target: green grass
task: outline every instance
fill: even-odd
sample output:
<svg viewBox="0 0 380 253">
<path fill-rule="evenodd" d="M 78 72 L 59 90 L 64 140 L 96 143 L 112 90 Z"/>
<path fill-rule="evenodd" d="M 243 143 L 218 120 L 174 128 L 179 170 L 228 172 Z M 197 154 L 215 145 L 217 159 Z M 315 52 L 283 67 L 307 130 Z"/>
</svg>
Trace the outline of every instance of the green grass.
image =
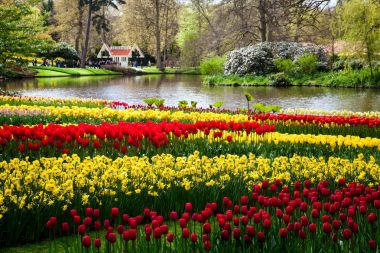
<svg viewBox="0 0 380 253">
<path fill-rule="evenodd" d="M 80 68 L 65 68 L 49 67 L 45 67 L 40 66 L 32 68 L 38 72 L 36 76 L 38 77 L 42 77 L 63 76 L 81 76 L 100 75 L 115 75 L 120 74 L 120 73 L 104 69 L 100 69 Z"/>
<path fill-rule="evenodd" d="M 311 75 L 300 75 L 288 77 L 293 85 L 302 86 L 315 86 L 338 87 L 380 87 L 380 69 L 374 71 L 374 76 L 371 78 L 369 69 L 363 69 L 361 70 L 345 70 L 334 72 L 321 72 Z M 213 76 L 203 76 L 203 83 L 206 85 L 223 85 L 230 86 L 228 85 L 241 86 L 261 86 L 270 85 L 271 81 L 271 75 L 261 76 L 246 75 L 244 76 L 231 75 L 227 76 L 223 75 L 217 75 Z"/>
<path fill-rule="evenodd" d="M 154 67 L 143 67 L 142 70 L 144 72 L 147 74 L 190 74 L 199 75 L 200 73 L 199 69 L 197 68 L 169 68 L 171 67 L 165 68 L 165 70 L 164 71 L 160 71 L 157 67 L 153 66 Z"/>
<path fill-rule="evenodd" d="M 37 72 L 36 77 L 48 77 L 52 76 L 56 77 L 61 76 L 70 76 L 70 75 L 66 73 L 60 72 L 44 69 L 38 69 Z"/>
</svg>

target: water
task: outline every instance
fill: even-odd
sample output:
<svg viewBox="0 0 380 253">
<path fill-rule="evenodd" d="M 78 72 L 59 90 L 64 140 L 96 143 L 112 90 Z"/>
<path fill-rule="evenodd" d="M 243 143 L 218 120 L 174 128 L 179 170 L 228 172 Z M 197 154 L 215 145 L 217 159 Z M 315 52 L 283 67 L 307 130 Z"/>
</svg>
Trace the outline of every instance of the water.
<svg viewBox="0 0 380 253">
<path fill-rule="evenodd" d="M 189 75 L 148 75 L 150 76 L 120 77 L 101 76 L 97 77 L 72 77 L 26 79 L 9 81 L 0 83 L 0 87 L 7 90 L 19 90 L 23 95 L 34 96 L 66 98 L 71 97 L 94 98 L 123 101 L 132 104 L 143 104 L 143 99 L 149 97 L 165 98 L 165 105 L 176 106 L 180 100 L 197 101 L 199 107 L 207 107 L 217 101 L 222 101 L 226 103 L 221 107 L 233 109 L 241 107 L 246 107 L 245 92 L 251 93 L 255 99 L 254 103 L 275 104 L 287 108 L 304 108 L 330 110 L 375 111 L 380 111 L 380 89 L 327 88 L 313 87 L 292 87 L 288 88 L 260 87 L 210 87 L 201 85 L 201 77 Z"/>
</svg>

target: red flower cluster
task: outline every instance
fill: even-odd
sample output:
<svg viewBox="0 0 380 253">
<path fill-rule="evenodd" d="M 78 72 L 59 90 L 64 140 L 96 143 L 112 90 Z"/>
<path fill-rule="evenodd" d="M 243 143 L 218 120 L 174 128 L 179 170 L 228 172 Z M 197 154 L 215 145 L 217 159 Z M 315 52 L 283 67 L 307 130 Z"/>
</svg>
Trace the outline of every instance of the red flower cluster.
<svg viewBox="0 0 380 253">
<path fill-rule="evenodd" d="M 306 180 L 303 184 L 297 181 L 292 187 L 282 185 L 281 179 L 270 184 L 267 180 L 254 185 L 250 196 L 242 196 L 236 204 L 229 197 L 224 197 L 220 206 L 215 202 L 207 203 L 204 209 L 198 212 L 194 212 L 192 203 L 186 203 L 184 212 L 180 216 L 175 210 L 169 213 L 170 220 L 175 222 L 174 231 L 170 231 L 169 226 L 164 223 L 164 217 L 145 207 L 143 214 L 132 218 L 127 214 L 120 215 L 118 208 L 112 208 L 111 215 L 114 227 L 108 219 L 103 221 L 107 241 L 112 244 L 117 240 L 116 233 L 121 235 L 125 242 L 137 240 L 140 225 L 144 227 L 143 232 L 146 241 L 150 241 L 152 237 L 157 240 L 166 237 L 167 242 L 171 243 L 175 240 L 188 240 L 192 243 L 202 243 L 205 250 L 211 250 L 214 241 L 210 238 L 215 238 L 215 233 L 223 241 L 235 240 L 244 242 L 249 247 L 255 240 L 259 243 L 271 243 L 271 237 L 277 236 L 283 239 L 290 237 L 301 240 L 323 238 L 329 238 L 333 242 L 354 240 L 358 247 L 366 247 L 372 250 L 377 250 L 377 245 L 375 239 L 380 230 L 378 215 L 380 208 L 380 186 L 376 189 L 352 182 L 347 184 L 343 178 L 338 183 L 338 188 L 327 181 L 320 182 L 313 187 L 310 181 Z M 90 239 L 86 234 L 91 229 L 98 231 L 102 228 L 98 220 L 100 215 L 98 209 L 86 208 L 86 217 L 82 220 L 78 215 L 76 210 L 71 210 L 70 214 L 78 228 L 76 232 L 82 236 L 83 247 L 90 247 Z M 53 230 L 58 220 L 52 216 L 47 223 L 47 228 Z M 69 232 L 68 222 L 64 222 L 61 227 L 64 234 Z M 100 247 L 100 242 L 95 239 L 95 247 Z M 365 237 L 368 245 L 360 245 Z M 197 234 L 196 226 L 201 228 L 201 233 Z M 317 233 L 323 234 L 323 237 L 316 237 Z M 177 234 L 177 225 L 182 230 Z M 120 224 L 116 225 L 119 220 Z"/>
<path fill-rule="evenodd" d="M 248 133 L 255 131 L 259 134 L 275 131 L 275 126 L 261 125 L 255 122 L 250 122 L 238 123 L 232 122 L 228 123 L 220 121 L 198 122 L 191 124 L 176 122 L 164 122 L 158 123 L 148 122 L 144 123 L 136 122 L 133 123 L 121 122 L 117 124 L 104 123 L 100 125 L 84 124 L 63 126 L 55 124 L 31 126 L 12 126 L 4 125 L 0 130 L 0 145 L 5 146 L 12 141 L 20 143 L 18 147 L 20 152 L 25 152 L 26 149 L 37 151 L 42 147 L 50 146 L 55 147 L 65 153 L 70 151 L 66 146 L 67 144 L 85 147 L 92 145 L 96 149 L 101 148 L 104 142 L 112 141 L 114 149 L 120 149 L 123 154 L 127 149 L 127 145 L 139 147 L 144 139 L 151 143 L 158 148 L 167 144 L 172 133 L 179 138 L 186 138 L 190 134 L 195 134 L 202 131 L 208 134 L 211 129 L 221 130 L 241 131 L 245 130 Z"/>
<path fill-rule="evenodd" d="M 262 120 L 285 121 L 292 121 L 312 123 L 318 123 L 323 124 L 328 123 L 334 123 L 340 125 L 346 125 L 346 124 L 354 126 L 359 125 L 366 125 L 372 127 L 380 126 L 380 118 L 375 118 L 356 116 L 325 116 L 313 115 L 293 114 L 295 115 L 287 114 L 273 114 L 267 113 L 265 114 L 256 114 L 251 116 L 251 120 Z"/>
</svg>

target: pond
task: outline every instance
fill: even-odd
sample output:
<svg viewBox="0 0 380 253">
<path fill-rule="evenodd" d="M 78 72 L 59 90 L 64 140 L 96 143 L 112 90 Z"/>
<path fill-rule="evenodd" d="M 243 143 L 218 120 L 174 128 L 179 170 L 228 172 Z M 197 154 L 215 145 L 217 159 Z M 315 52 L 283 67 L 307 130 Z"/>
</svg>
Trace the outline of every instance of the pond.
<svg viewBox="0 0 380 253">
<path fill-rule="evenodd" d="M 7 90 L 16 90 L 27 96 L 36 96 L 66 98 L 73 97 L 94 98 L 123 101 L 132 104 L 143 104 L 143 99 L 149 97 L 165 98 L 165 105 L 176 106 L 180 100 L 197 101 L 199 107 L 207 107 L 217 101 L 225 101 L 223 107 L 233 109 L 241 107 L 246 107 L 245 92 L 251 93 L 255 99 L 254 103 L 275 104 L 287 108 L 303 108 L 331 110 L 372 111 L 380 111 L 380 89 L 327 88 L 315 87 L 301 87 L 279 88 L 263 86 L 259 87 L 232 87 L 228 86 L 218 87 L 210 87 L 202 85 L 200 76 L 186 75 L 145 75 L 147 76 L 124 77 L 107 76 L 89 77 L 66 77 L 13 80 L 0 83 L 0 87 Z"/>
</svg>

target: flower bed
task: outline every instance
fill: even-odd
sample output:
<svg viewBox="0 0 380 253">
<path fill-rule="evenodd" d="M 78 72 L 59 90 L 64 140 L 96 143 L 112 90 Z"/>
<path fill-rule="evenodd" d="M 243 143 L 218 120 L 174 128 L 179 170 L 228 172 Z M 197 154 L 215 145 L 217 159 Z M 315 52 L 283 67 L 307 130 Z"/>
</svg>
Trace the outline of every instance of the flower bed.
<svg viewBox="0 0 380 253">
<path fill-rule="evenodd" d="M 151 251 L 198 252 L 265 251 L 314 252 L 318 249 L 324 252 L 378 250 L 379 232 L 380 138 L 380 120 L 378 111 L 365 114 L 343 113 L 312 115 L 306 113 L 291 114 L 248 114 L 243 112 L 187 109 L 163 107 L 159 109 L 141 106 L 131 106 L 123 102 L 94 100 L 64 99 L 40 99 L 0 97 L 0 171 L 0 247 L 51 238 L 51 252 L 55 252 L 56 241 L 53 237 L 64 236 L 66 252 L 98 252 L 96 244 L 101 252 L 142 252 Z M 73 208 L 78 211 L 71 219 L 67 212 Z M 192 210 L 182 210 L 186 202 L 191 203 Z M 175 213 L 186 221 L 175 219 Z M 86 213 L 79 212 L 90 206 Z M 102 222 L 102 230 L 96 222 Z"/>
</svg>

